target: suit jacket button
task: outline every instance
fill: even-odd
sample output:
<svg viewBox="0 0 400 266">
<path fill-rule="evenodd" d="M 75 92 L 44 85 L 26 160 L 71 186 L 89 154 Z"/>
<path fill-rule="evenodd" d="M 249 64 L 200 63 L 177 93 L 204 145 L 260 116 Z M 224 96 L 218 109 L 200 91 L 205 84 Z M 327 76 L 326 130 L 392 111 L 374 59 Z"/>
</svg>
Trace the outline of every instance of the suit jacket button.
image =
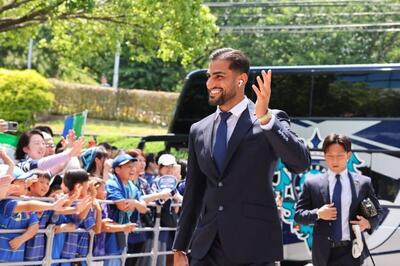
<svg viewBox="0 0 400 266">
<path fill-rule="evenodd" d="M 218 211 L 223 211 L 224 207 L 222 205 L 218 207 Z"/>
<path fill-rule="evenodd" d="M 221 182 L 219 182 L 218 185 L 218 187 L 223 187 L 223 183 Z"/>
</svg>

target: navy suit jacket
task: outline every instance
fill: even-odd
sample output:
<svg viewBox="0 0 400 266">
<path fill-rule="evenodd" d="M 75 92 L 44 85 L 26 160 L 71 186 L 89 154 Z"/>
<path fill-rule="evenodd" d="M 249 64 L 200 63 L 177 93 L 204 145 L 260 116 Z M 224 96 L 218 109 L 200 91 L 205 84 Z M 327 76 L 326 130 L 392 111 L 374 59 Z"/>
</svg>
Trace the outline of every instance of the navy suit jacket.
<svg viewBox="0 0 400 266">
<path fill-rule="evenodd" d="M 221 241 L 222 248 L 227 258 L 236 263 L 254 263 L 280 261 L 283 255 L 281 227 L 272 186 L 272 180 L 277 160 L 281 158 L 288 168 L 295 172 L 302 172 L 308 168 L 310 161 L 310 155 L 305 145 L 290 130 L 289 118 L 285 112 L 275 110 L 276 119 L 271 130 L 263 130 L 260 125 L 255 115 L 255 104 L 249 101 L 248 107 L 241 115 L 228 143 L 226 160 L 221 174 L 219 174 L 212 156 L 213 130 L 215 119 L 215 113 L 192 125 L 189 137 L 189 151 L 187 179 L 182 211 L 173 248 L 177 250 L 187 251 L 190 247 L 192 258 L 202 259 L 207 253 L 217 233 Z"/>
<path fill-rule="evenodd" d="M 313 233 L 312 256 L 313 264 L 317 266 L 322 266 L 327 265 L 330 253 L 331 222 L 321 219 L 317 220 L 317 210 L 324 205 L 330 203 L 329 187 L 328 174 L 327 173 L 306 179 L 304 184 L 303 191 L 296 206 L 295 221 L 301 224 L 314 224 Z M 377 209 L 378 211 L 378 215 L 369 219 L 372 228 L 367 232 L 372 233 L 379 225 L 379 217 L 382 212 L 379 202 L 374 192 L 370 178 L 362 175 L 349 172 L 348 176 L 350 180 L 352 194 L 352 198 L 349 215 L 349 220 L 356 220 L 356 216 L 359 215 L 358 209 L 362 200 L 369 197 Z M 350 232 L 352 241 L 355 237 L 350 225 Z M 361 258 L 362 261 L 365 256 L 365 249 L 364 248 L 364 253 Z"/>
</svg>

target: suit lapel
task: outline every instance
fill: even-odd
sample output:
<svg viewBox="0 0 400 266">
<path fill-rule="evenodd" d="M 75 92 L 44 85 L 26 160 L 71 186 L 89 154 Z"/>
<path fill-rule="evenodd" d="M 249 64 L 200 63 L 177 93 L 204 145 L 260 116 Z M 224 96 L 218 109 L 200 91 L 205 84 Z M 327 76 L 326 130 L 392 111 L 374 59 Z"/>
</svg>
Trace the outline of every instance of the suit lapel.
<svg viewBox="0 0 400 266">
<path fill-rule="evenodd" d="M 205 154 L 205 159 L 208 160 L 207 165 L 211 166 L 210 167 L 211 175 L 214 179 L 218 180 L 219 178 L 219 174 L 216 167 L 215 162 L 213 158 L 212 146 L 213 140 L 213 130 L 215 122 L 214 116 L 210 116 L 210 121 L 206 121 L 206 126 L 203 132 L 204 136 Z"/>
<path fill-rule="evenodd" d="M 356 202 L 357 204 L 357 198 L 359 194 L 360 190 L 360 183 L 359 178 L 355 175 L 350 174 L 350 172 L 348 172 L 348 176 L 350 180 L 351 189 L 352 193 L 352 200 L 350 208 L 350 219 L 353 219 L 357 214 L 357 207 Z"/>
<path fill-rule="evenodd" d="M 227 149 L 227 153 L 222 172 L 224 172 L 225 169 L 239 145 L 243 138 L 247 132 L 252 126 L 256 120 L 256 118 L 254 114 L 254 105 L 253 103 L 249 101 L 248 108 L 245 109 L 242 113 L 237 123 L 230 139 L 229 140 Z"/>
<path fill-rule="evenodd" d="M 324 203 L 325 204 L 329 204 L 330 202 L 329 184 L 328 173 L 326 173 L 321 176 L 320 189 Z"/>
</svg>

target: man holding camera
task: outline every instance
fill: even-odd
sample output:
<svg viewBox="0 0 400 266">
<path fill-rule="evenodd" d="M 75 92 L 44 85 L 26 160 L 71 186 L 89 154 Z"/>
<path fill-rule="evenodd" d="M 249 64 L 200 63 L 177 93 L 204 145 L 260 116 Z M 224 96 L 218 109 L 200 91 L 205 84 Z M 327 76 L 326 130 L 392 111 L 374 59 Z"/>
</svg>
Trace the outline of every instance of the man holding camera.
<svg viewBox="0 0 400 266">
<path fill-rule="evenodd" d="M 366 246 L 360 256 L 352 253 L 352 241 L 356 238 L 351 226 L 358 225 L 361 232 L 366 231 L 371 234 L 379 225 L 379 216 L 381 212 L 381 207 L 376 197 L 369 177 L 354 173 L 350 173 L 347 169 L 347 163 L 351 156 L 351 142 L 349 138 L 343 135 L 332 133 L 325 138 L 322 148 L 328 169 L 326 173 L 314 177 L 308 178 L 305 182 L 301 196 L 296 206 L 295 221 L 301 224 L 314 224 L 312 254 L 312 261 L 314 266 L 350 266 L 361 265 L 365 257 Z M 366 198 L 373 204 L 372 208 L 376 209 L 376 214 L 371 217 L 363 217 L 358 211 Z"/>
</svg>

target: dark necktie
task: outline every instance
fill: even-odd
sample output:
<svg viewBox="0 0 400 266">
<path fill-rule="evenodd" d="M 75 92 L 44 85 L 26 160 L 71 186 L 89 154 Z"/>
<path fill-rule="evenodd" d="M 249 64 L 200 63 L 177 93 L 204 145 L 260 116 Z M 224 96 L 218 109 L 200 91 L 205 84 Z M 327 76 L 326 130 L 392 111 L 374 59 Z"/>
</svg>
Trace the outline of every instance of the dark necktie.
<svg viewBox="0 0 400 266">
<path fill-rule="evenodd" d="M 222 174 L 223 167 L 225 160 L 226 156 L 227 144 L 227 120 L 231 115 L 233 113 L 227 112 L 221 112 L 220 115 L 220 121 L 219 125 L 217 129 L 214 148 L 213 153 L 214 159 L 216 163 L 219 173 Z"/>
<path fill-rule="evenodd" d="M 332 240 L 337 241 L 341 241 L 342 239 L 342 232 L 341 205 L 341 201 L 342 185 L 340 179 L 340 175 L 336 175 L 336 183 L 334 189 L 332 199 L 333 204 L 334 202 L 334 207 L 336 207 L 337 213 L 337 218 L 332 223 Z"/>
</svg>

